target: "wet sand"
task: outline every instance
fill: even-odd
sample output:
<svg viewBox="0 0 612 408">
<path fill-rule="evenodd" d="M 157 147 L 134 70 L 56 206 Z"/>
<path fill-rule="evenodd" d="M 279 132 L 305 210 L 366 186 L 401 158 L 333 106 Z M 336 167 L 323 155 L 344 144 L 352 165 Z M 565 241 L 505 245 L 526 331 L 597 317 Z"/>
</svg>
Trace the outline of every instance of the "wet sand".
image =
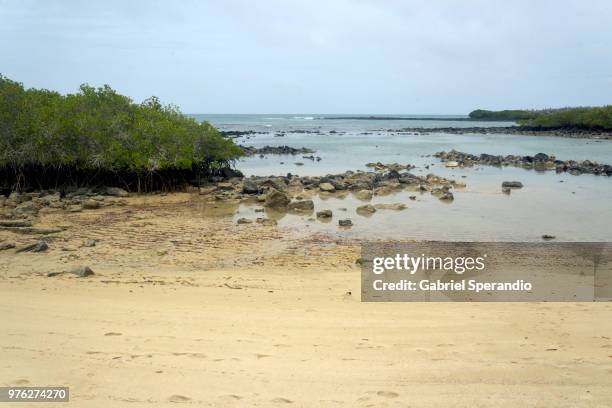
<svg viewBox="0 0 612 408">
<path fill-rule="evenodd" d="M 41 225 L 68 227 L 64 232 L 48 236 L 50 251 L 37 254 L 15 254 L 13 250 L 0 252 L 0 314 L 4 326 L 0 334 L 0 385 L 69 385 L 73 407 L 201 405 L 205 406 L 315 406 L 514 407 L 518 406 L 603 407 L 612 404 L 612 305 L 607 303 L 521 303 L 517 304 L 423 303 L 360 303 L 360 293 L 359 246 L 356 240 L 258 224 L 236 225 L 231 215 L 239 206 L 203 206 L 189 194 L 130 198 L 129 205 L 75 213 L 49 211 L 41 215 Z M 49 278 L 45 274 L 80 265 L 89 265 L 97 274 L 86 279 L 66 274 Z M 21 245 L 35 241 L 35 237 L 1 231 L 0 239 Z M 95 247 L 82 247 L 84 239 L 97 239 Z"/>
</svg>

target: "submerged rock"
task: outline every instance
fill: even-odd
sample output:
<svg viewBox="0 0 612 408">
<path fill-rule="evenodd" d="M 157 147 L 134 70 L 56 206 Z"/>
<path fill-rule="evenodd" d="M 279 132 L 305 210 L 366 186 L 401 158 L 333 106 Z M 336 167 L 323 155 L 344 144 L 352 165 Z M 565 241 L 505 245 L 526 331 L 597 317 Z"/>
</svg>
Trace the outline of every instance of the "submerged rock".
<svg viewBox="0 0 612 408">
<path fill-rule="evenodd" d="M 343 220 L 339 220 L 338 224 L 340 225 L 338 226 L 349 227 L 353 225 L 353 224 L 351 220 L 349 219 L 341 219 Z"/>
<path fill-rule="evenodd" d="M 363 205 L 356 208 L 356 212 L 361 215 L 370 215 L 376 212 L 376 208 L 374 206 L 367 204 L 369 205 Z"/>
<path fill-rule="evenodd" d="M 294 211 L 313 211 L 314 209 L 314 204 L 312 200 L 300 200 L 302 201 L 297 201 L 289 203 L 288 208 L 289 210 Z"/>
<path fill-rule="evenodd" d="M 257 217 L 256 222 L 265 226 L 275 226 L 277 225 L 277 221 L 273 219 L 265 218 L 258 218 Z"/>
<path fill-rule="evenodd" d="M 376 204 L 374 207 L 377 209 L 399 210 L 403 210 L 407 208 L 405 204 L 401 203 L 393 203 L 389 204 L 379 203 L 381 204 Z"/>
</svg>

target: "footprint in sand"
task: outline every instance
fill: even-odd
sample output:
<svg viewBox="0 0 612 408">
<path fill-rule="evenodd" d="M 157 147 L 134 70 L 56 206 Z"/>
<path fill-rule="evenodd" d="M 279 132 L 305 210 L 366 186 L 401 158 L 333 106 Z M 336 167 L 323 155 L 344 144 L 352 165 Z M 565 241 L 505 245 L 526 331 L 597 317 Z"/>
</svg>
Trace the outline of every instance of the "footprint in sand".
<svg viewBox="0 0 612 408">
<path fill-rule="evenodd" d="M 293 403 L 293 401 L 286 398 L 280 397 L 278 397 L 271 400 L 271 402 L 276 403 L 283 403 L 288 404 Z"/>
<path fill-rule="evenodd" d="M 170 402 L 175 403 L 182 403 L 191 401 L 191 398 L 181 395 L 173 395 L 168 398 L 169 403 Z"/>
<path fill-rule="evenodd" d="M 391 391 L 378 391 L 377 394 L 379 396 L 389 398 L 395 398 L 399 396 L 399 394 Z"/>
<path fill-rule="evenodd" d="M 223 395 L 220 397 L 225 398 L 236 400 L 241 400 L 242 398 L 241 396 L 233 394 L 229 394 L 227 395 Z"/>
</svg>

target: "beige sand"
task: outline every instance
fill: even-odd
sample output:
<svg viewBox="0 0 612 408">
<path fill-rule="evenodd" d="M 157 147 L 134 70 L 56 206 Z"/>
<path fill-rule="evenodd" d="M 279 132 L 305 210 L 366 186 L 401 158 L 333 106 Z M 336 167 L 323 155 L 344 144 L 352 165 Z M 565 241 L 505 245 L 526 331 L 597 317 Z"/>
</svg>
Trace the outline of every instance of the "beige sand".
<svg viewBox="0 0 612 408">
<path fill-rule="evenodd" d="M 164 197 L 132 199 L 129 206 L 72 214 L 51 211 L 41 217 L 42 225 L 64 225 L 70 228 L 50 239 L 51 250 L 43 254 L 16 254 L 11 250 L 0 253 L 0 385 L 68 385 L 71 390 L 71 403 L 56 406 L 93 407 L 138 407 L 187 405 L 241 407 L 262 406 L 331 407 L 341 406 L 402 407 L 612 407 L 612 304 L 544 304 L 394 303 L 368 304 L 359 302 L 359 269 L 354 265 L 359 249 L 356 245 L 255 224 L 236 226 L 229 217 L 209 217 L 210 211 L 230 214 L 236 208 L 209 209 L 187 194 Z M 89 279 L 66 275 L 48 278 L 45 273 L 67 269 L 76 265 L 90 265 L 97 274 Z M 3 232 L 0 239 L 25 244 L 35 238 Z M 86 237 L 100 240 L 94 248 L 80 247 Z"/>
</svg>

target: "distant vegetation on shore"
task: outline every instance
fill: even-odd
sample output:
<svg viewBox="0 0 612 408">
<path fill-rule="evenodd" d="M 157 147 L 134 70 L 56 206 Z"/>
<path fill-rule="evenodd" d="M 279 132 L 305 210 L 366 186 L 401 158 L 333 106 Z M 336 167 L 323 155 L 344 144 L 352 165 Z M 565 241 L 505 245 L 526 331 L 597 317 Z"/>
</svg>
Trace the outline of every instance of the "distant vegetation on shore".
<svg viewBox="0 0 612 408">
<path fill-rule="evenodd" d="M 582 107 L 541 110 L 508 110 L 498 111 L 478 110 L 472 111 L 469 115 L 471 119 L 490 120 L 510 120 L 517 121 L 521 126 L 536 129 L 570 129 L 593 130 L 612 130 L 612 105 L 608 105 L 601 107 Z"/>
<path fill-rule="evenodd" d="M 477 120 L 505 121 L 516 121 L 529 119 L 533 118 L 538 115 L 536 111 L 520 110 L 509 110 L 493 111 L 487 110 L 480 109 L 470 112 L 469 115 L 470 119 Z"/>
<path fill-rule="evenodd" d="M 189 181 L 229 171 L 231 163 L 242 154 L 242 150 L 229 139 L 222 136 L 213 126 L 206 122 L 201 123 L 184 115 L 174 106 L 161 104 L 155 96 L 139 104 L 113 90 L 108 85 L 98 88 L 82 85 L 77 93 L 64 95 L 44 89 L 25 89 L 22 84 L 0 76 L 0 186 L 4 189 L 51 188 L 68 185 L 76 186 L 107 185 L 117 186 L 131 190 L 145 191 L 176 188 Z"/>
</svg>

